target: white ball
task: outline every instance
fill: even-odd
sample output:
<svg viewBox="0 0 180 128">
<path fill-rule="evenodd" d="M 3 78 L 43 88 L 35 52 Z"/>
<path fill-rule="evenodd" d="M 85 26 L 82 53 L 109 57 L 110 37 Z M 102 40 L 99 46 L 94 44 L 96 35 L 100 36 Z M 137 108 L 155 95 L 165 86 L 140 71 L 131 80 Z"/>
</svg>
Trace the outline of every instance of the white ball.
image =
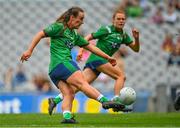
<svg viewBox="0 0 180 128">
<path fill-rule="evenodd" d="M 120 96 L 119 96 L 121 100 L 121 102 L 125 105 L 130 105 L 135 102 L 136 98 L 136 93 L 134 89 L 130 87 L 125 87 L 121 89 L 120 92 Z"/>
</svg>

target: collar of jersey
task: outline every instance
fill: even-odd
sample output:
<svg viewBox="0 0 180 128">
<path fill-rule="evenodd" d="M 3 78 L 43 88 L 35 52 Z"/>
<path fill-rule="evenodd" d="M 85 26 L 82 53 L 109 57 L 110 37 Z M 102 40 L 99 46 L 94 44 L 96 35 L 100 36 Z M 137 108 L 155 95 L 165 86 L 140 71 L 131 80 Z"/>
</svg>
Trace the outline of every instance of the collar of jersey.
<svg viewBox="0 0 180 128">
<path fill-rule="evenodd" d="M 112 31 L 115 32 L 117 32 L 122 34 L 123 33 L 123 29 L 122 31 L 117 31 L 115 27 L 113 26 L 115 25 L 112 25 L 110 26 Z"/>
</svg>

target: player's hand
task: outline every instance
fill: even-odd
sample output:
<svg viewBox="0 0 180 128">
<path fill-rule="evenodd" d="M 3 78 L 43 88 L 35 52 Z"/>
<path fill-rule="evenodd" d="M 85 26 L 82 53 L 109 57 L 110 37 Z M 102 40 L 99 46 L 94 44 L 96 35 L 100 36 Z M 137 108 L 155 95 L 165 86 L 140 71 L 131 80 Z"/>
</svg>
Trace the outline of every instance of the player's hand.
<svg viewBox="0 0 180 128">
<path fill-rule="evenodd" d="M 22 55 L 20 59 L 20 60 L 23 64 L 24 61 L 28 61 L 28 60 L 30 57 L 32 53 L 30 50 L 26 50 Z"/>
<path fill-rule="evenodd" d="M 78 54 L 76 58 L 76 59 L 78 62 L 82 60 L 83 53 L 78 52 Z"/>
<path fill-rule="evenodd" d="M 78 62 L 82 60 L 83 53 L 84 49 L 82 48 L 80 48 L 78 52 L 78 54 L 76 58 L 76 59 Z"/>
<path fill-rule="evenodd" d="M 109 64 L 110 62 L 112 66 L 115 66 L 117 64 L 116 59 L 112 58 L 114 57 L 110 57 L 108 58 Z"/>
<path fill-rule="evenodd" d="M 135 39 L 139 39 L 139 31 L 138 30 L 134 28 L 133 30 L 132 28 L 132 34 Z"/>
</svg>

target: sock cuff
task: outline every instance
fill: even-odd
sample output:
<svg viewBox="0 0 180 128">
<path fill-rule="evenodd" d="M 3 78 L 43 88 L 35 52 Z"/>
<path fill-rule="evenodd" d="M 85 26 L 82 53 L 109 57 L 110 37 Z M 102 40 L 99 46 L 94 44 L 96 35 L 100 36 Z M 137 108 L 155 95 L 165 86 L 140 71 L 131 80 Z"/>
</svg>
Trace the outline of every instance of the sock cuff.
<svg viewBox="0 0 180 128">
<path fill-rule="evenodd" d="M 70 111 L 69 110 L 65 110 L 64 112 L 63 110 L 63 118 L 66 119 L 71 119 L 72 117 L 72 115 Z"/>
<path fill-rule="evenodd" d="M 70 114 L 72 113 L 68 110 L 64 110 L 63 113 L 63 114 L 67 113 L 71 113 Z"/>
<path fill-rule="evenodd" d="M 114 98 L 116 98 L 120 96 L 118 95 L 114 95 L 113 99 Z"/>
<path fill-rule="evenodd" d="M 61 92 L 58 96 L 62 99 L 63 99 L 63 96 Z"/>
<path fill-rule="evenodd" d="M 97 99 L 99 102 L 101 98 L 104 97 L 102 94 L 100 94 Z"/>
</svg>

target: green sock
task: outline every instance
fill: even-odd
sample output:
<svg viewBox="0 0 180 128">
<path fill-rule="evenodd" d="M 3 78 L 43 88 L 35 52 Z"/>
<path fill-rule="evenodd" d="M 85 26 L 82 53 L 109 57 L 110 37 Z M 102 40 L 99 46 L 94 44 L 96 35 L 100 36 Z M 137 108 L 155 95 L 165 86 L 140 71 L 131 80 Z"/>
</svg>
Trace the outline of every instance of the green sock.
<svg viewBox="0 0 180 128">
<path fill-rule="evenodd" d="M 102 96 L 104 97 L 101 97 L 99 101 L 102 103 L 109 101 L 106 97 Z"/>
<path fill-rule="evenodd" d="M 63 114 L 63 118 L 66 119 L 71 119 L 72 117 L 71 112 L 69 111 L 64 111 Z"/>
<path fill-rule="evenodd" d="M 58 96 L 60 95 L 56 96 L 53 100 L 56 104 L 60 103 L 62 100 L 60 96 Z"/>
</svg>

